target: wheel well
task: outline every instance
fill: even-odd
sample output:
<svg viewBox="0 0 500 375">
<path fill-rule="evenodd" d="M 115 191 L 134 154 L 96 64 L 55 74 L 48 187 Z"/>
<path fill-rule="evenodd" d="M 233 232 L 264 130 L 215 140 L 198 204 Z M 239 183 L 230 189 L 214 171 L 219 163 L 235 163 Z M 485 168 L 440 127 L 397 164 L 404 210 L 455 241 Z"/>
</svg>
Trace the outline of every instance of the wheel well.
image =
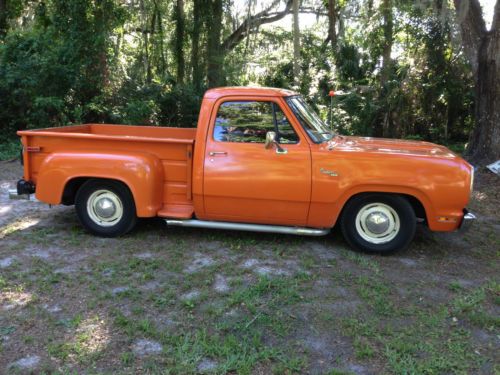
<svg viewBox="0 0 500 375">
<path fill-rule="evenodd" d="M 382 192 L 378 192 L 375 191 L 371 192 L 365 192 L 356 194 L 350 197 L 346 202 L 339 217 L 341 217 L 344 208 L 350 200 L 361 195 L 372 194 L 395 195 L 400 196 L 404 198 L 409 202 L 413 209 L 417 218 L 427 221 L 426 211 L 422 203 L 415 197 L 411 195 L 405 194 L 394 193 Z"/>
<path fill-rule="evenodd" d="M 90 179 L 90 177 L 77 177 L 79 178 L 74 178 L 67 182 L 64 188 L 61 201 L 63 205 L 74 205 L 75 201 L 76 194 L 79 189 L 84 183 Z"/>
<path fill-rule="evenodd" d="M 78 177 L 72 179 L 67 182 L 65 186 L 63 191 L 61 203 L 64 205 L 74 205 L 77 192 L 83 184 L 89 180 L 115 181 L 124 185 L 130 192 L 133 197 L 130 188 L 126 184 L 119 180 L 102 178 L 88 177 Z"/>
<path fill-rule="evenodd" d="M 418 199 L 413 196 L 405 194 L 399 194 L 403 197 L 407 199 L 412 206 L 413 209 L 417 218 L 422 219 L 427 222 L 427 218 L 425 209 L 423 205 Z"/>
</svg>

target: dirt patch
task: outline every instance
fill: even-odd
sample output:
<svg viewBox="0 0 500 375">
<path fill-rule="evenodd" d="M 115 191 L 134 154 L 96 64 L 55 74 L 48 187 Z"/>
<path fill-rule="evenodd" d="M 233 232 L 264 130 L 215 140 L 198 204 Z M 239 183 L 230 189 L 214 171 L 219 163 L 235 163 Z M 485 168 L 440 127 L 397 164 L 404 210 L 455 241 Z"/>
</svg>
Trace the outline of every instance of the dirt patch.
<svg viewBox="0 0 500 375">
<path fill-rule="evenodd" d="M 8 367 L 13 370 L 28 371 L 32 371 L 36 369 L 40 363 L 41 359 L 39 356 L 33 355 L 32 356 L 28 356 L 20 359 L 10 364 Z"/>
<path fill-rule="evenodd" d="M 197 370 L 201 373 L 205 373 L 214 371 L 217 367 L 217 362 L 207 358 L 206 358 L 202 360 L 197 367 Z"/>
<path fill-rule="evenodd" d="M 163 349 L 161 344 L 157 342 L 149 340 L 141 339 L 134 342 L 132 349 L 133 353 L 140 357 L 142 357 L 152 355 L 157 355 L 161 353 Z"/>
<path fill-rule="evenodd" d="M 194 273 L 199 271 L 206 267 L 212 266 L 216 263 L 213 259 L 213 258 L 207 255 L 200 253 L 194 253 L 192 262 L 184 269 L 184 272 L 189 273 Z"/>
</svg>

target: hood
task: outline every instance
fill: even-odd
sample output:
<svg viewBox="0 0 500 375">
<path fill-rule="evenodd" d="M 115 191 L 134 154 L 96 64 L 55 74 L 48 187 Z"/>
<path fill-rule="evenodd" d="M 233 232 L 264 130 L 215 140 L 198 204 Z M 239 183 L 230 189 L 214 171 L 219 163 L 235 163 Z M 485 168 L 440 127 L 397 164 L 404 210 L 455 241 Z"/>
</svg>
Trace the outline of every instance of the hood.
<svg viewBox="0 0 500 375">
<path fill-rule="evenodd" d="M 454 159 L 458 157 L 446 147 L 427 142 L 419 141 L 404 140 L 380 138 L 344 136 L 337 136 L 329 142 L 329 148 L 341 151 L 354 152 L 366 152 L 401 155 L 434 157 Z"/>
</svg>

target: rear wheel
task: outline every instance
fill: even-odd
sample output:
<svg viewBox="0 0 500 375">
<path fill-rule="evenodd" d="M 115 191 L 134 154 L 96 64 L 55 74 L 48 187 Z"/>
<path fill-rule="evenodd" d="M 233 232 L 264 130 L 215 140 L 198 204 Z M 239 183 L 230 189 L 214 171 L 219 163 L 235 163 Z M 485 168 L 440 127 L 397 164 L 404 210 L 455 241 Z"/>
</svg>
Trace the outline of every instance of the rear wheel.
<svg viewBox="0 0 500 375">
<path fill-rule="evenodd" d="M 362 251 L 384 253 L 388 253 L 406 248 L 412 240 L 414 236 L 416 227 L 416 217 L 411 205 L 405 198 L 395 195 L 371 194 L 364 194 L 353 198 L 348 202 L 344 208 L 341 220 L 341 228 L 346 241 L 353 247 Z"/>
<path fill-rule="evenodd" d="M 105 180 L 93 179 L 86 182 L 81 186 L 76 195 L 75 202 L 76 211 L 80 221 L 87 230 L 94 234 L 105 237 L 114 237 L 122 235 L 132 230 L 137 221 L 134 199 L 127 186 L 120 182 L 111 180 Z"/>
</svg>

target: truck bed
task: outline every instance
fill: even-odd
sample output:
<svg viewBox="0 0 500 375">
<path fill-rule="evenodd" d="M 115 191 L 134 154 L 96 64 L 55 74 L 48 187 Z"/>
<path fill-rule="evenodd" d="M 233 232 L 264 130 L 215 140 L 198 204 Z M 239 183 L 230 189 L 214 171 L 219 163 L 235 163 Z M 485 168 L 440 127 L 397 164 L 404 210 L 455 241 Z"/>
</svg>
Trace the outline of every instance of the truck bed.
<svg viewBox="0 0 500 375">
<path fill-rule="evenodd" d="M 19 135 L 35 135 L 44 137 L 46 136 L 51 137 L 55 136 L 69 138 L 86 138 L 91 137 L 95 139 L 139 140 L 182 143 L 195 141 L 196 129 L 192 128 L 157 127 L 149 126 L 117 125 L 105 124 L 83 124 L 78 125 L 23 131 L 18 132 Z"/>
<path fill-rule="evenodd" d="M 103 159 L 106 153 L 146 153 L 155 156 L 160 162 L 163 169 L 163 184 L 162 205 L 158 209 L 157 216 L 179 218 L 189 218 L 193 215 L 192 194 L 192 155 L 196 132 L 196 128 L 182 128 L 139 126 L 98 124 L 85 124 L 79 125 L 17 132 L 22 138 L 24 148 L 25 174 L 24 179 L 32 182 L 36 185 L 40 168 L 45 160 L 51 155 L 57 153 L 89 153 L 96 154 L 103 153 Z"/>
</svg>

